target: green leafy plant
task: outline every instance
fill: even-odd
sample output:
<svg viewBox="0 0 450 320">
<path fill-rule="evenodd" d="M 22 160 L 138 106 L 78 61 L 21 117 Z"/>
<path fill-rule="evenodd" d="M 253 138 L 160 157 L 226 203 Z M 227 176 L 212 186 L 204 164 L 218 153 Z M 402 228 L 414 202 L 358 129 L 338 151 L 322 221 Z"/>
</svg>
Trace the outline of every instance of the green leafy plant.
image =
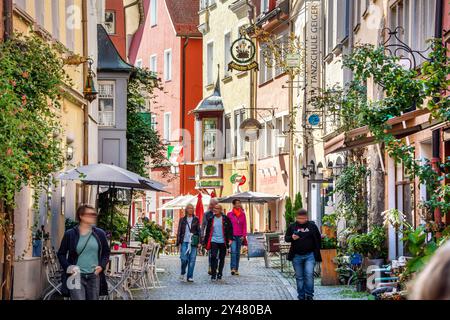
<svg viewBox="0 0 450 320">
<path fill-rule="evenodd" d="M 300 192 L 296 194 L 294 203 L 293 210 L 294 214 L 298 211 L 303 208 L 303 205 L 301 193 Z"/>
<path fill-rule="evenodd" d="M 337 214 L 335 213 L 331 214 L 327 214 L 322 217 L 322 225 L 327 227 L 334 228 L 337 226 Z"/>
<path fill-rule="evenodd" d="M 356 234 L 349 236 L 348 241 L 348 249 L 350 253 L 358 253 L 364 256 L 374 259 L 385 258 L 387 254 L 386 245 L 386 232 L 384 227 L 379 226 L 375 226 L 370 232 L 362 234 Z"/>
<path fill-rule="evenodd" d="M 292 201 L 290 197 L 287 197 L 285 201 L 285 211 L 284 215 L 286 224 L 286 228 L 287 227 L 295 221 L 295 214 L 293 208 Z"/>
<path fill-rule="evenodd" d="M 163 246 L 164 247 L 167 243 L 168 238 L 169 240 L 169 231 L 165 230 L 159 225 L 152 221 L 144 223 L 144 228 L 139 232 L 138 237 L 139 241 L 143 243 L 148 243 L 150 239 L 152 239 Z"/>
<path fill-rule="evenodd" d="M 71 229 L 77 225 L 79 224 L 76 221 L 69 218 L 66 218 L 65 221 L 65 229 L 66 231 L 70 229 Z"/>
<path fill-rule="evenodd" d="M 365 232 L 367 228 L 367 203 L 364 190 L 365 190 L 365 181 L 368 174 L 366 166 L 353 163 L 343 169 L 342 173 L 337 179 L 334 192 L 341 200 L 337 205 L 336 216 L 346 221 L 348 232 L 352 234 L 357 233 Z"/>
<path fill-rule="evenodd" d="M 321 245 L 321 249 L 336 249 L 337 247 L 337 242 L 336 238 L 330 238 L 325 236 L 325 237 L 322 238 Z"/>
<path fill-rule="evenodd" d="M 145 109 L 146 101 L 154 101 L 154 93 L 155 89 L 160 89 L 159 79 L 156 78 L 154 73 L 146 69 L 136 68 L 131 75 L 128 86 L 127 119 L 127 169 L 142 176 L 148 176 L 148 170 L 149 166 L 157 167 L 162 169 L 164 174 L 168 174 L 167 157 L 167 148 L 161 141 L 160 135 L 153 127 L 150 114 L 151 110 Z"/>
</svg>

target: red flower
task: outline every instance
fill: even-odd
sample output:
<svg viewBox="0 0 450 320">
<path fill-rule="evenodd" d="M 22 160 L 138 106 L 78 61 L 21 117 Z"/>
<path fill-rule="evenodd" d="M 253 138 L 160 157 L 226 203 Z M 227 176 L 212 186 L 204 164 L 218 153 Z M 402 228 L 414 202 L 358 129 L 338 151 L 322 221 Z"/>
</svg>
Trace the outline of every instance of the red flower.
<svg viewBox="0 0 450 320">
<path fill-rule="evenodd" d="M 28 79 L 29 77 L 29 73 L 26 71 L 25 70 L 22 74 L 22 77 Z"/>
<path fill-rule="evenodd" d="M 13 152 L 12 148 L 10 146 L 7 150 L 6 155 L 8 156 L 12 156 Z"/>
</svg>

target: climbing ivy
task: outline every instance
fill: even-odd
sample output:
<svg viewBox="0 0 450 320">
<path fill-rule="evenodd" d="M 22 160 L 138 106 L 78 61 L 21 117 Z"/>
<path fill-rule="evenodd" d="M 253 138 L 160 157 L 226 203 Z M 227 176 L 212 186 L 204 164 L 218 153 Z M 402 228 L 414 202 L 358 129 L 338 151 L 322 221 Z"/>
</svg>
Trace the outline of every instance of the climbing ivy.
<svg viewBox="0 0 450 320">
<path fill-rule="evenodd" d="M 384 98 L 358 105 L 358 114 L 362 124 L 367 126 L 378 143 L 384 143 L 389 156 L 404 166 L 406 174 L 412 182 L 416 176 L 420 183 L 425 184 L 428 192 L 431 196 L 430 200 L 424 202 L 424 206 L 431 211 L 439 208 L 444 214 L 449 210 L 448 200 L 450 196 L 449 189 L 440 183 L 444 178 L 442 174 L 434 170 L 429 162 L 424 163 L 420 160 L 416 159 L 414 146 L 407 144 L 405 140 L 397 138 L 387 131 L 392 127 L 386 122 L 391 118 L 399 116 L 413 107 L 421 108 L 425 104 L 430 111 L 430 119 L 436 119 L 444 121 L 450 120 L 450 101 L 446 95 L 450 82 L 447 77 L 450 72 L 449 60 L 447 50 L 439 39 L 434 39 L 431 43 L 430 61 L 425 62 L 420 70 L 406 69 L 400 65 L 398 57 L 387 55 L 383 47 L 374 48 L 370 45 L 363 45 L 356 48 L 353 53 L 344 60 L 344 66 L 353 71 L 354 75 L 353 83 L 360 85 L 366 83 L 370 80 L 381 87 L 384 93 Z M 441 167 L 449 167 L 449 163 L 442 163 Z"/>
<path fill-rule="evenodd" d="M 52 183 L 52 174 L 63 167 L 63 155 L 61 147 L 61 128 L 59 119 L 60 103 L 63 93 L 62 88 L 66 85 L 70 85 L 70 79 L 64 70 L 64 63 L 61 57 L 65 50 L 60 44 L 49 44 L 36 35 L 32 34 L 28 36 L 18 35 L 0 44 L 0 184 L 0 201 L 10 207 L 14 207 L 14 195 L 25 186 L 31 186 L 35 191 L 35 196 L 39 196 L 40 192 Z"/>
<path fill-rule="evenodd" d="M 149 122 L 149 118 L 145 119 L 145 114 L 151 111 L 145 109 L 146 100 L 154 101 L 154 93 L 155 89 L 161 89 L 159 81 L 152 72 L 147 69 L 139 68 L 135 68 L 132 74 L 128 86 L 127 121 L 127 141 L 128 143 L 127 166 L 129 170 L 143 176 L 148 176 L 148 170 L 149 166 L 167 168 L 164 164 L 168 162 L 166 155 L 167 149 L 161 141 L 159 133 L 154 129 Z"/>
</svg>

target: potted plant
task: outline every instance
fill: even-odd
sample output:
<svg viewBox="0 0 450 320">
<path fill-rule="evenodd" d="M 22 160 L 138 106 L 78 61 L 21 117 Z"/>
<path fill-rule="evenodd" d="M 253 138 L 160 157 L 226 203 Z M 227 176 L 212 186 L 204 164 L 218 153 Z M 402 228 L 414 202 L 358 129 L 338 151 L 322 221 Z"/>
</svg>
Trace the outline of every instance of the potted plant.
<svg viewBox="0 0 450 320">
<path fill-rule="evenodd" d="M 321 271 L 321 285 L 338 285 L 339 283 L 338 275 L 336 271 L 336 267 L 335 262 L 337 254 L 337 241 L 335 237 L 331 238 L 324 235 L 323 234 L 321 244 L 321 254 L 322 258 Z"/>
<path fill-rule="evenodd" d="M 370 244 L 368 250 L 367 257 L 365 262 L 366 266 L 375 265 L 382 266 L 387 255 L 386 244 L 386 233 L 385 229 L 381 226 L 375 226 L 367 235 L 368 240 Z"/>
</svg>

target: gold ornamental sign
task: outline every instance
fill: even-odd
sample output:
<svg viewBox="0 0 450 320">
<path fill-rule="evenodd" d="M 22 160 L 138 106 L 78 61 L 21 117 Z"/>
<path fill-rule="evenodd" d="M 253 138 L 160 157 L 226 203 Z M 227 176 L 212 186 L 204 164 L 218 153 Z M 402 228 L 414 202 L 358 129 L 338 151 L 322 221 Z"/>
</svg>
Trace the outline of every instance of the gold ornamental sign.
<svg viewBox="0 0 450 320">
<path fill-rule="evenodd" d="M 230 51 L 231 51 L 231 55 L 234 61 L 230 62 L 228 66 L 229 71 L 236 70 L 242 72 L 257 69 L 255 70 L 259 70 L 259 64 L 254 60 L 256 53 L 256 47 L 254 43 L 248 38 L 243 34 L 241 34 L 240 38 L 233 42 Z"/>
</svg>

